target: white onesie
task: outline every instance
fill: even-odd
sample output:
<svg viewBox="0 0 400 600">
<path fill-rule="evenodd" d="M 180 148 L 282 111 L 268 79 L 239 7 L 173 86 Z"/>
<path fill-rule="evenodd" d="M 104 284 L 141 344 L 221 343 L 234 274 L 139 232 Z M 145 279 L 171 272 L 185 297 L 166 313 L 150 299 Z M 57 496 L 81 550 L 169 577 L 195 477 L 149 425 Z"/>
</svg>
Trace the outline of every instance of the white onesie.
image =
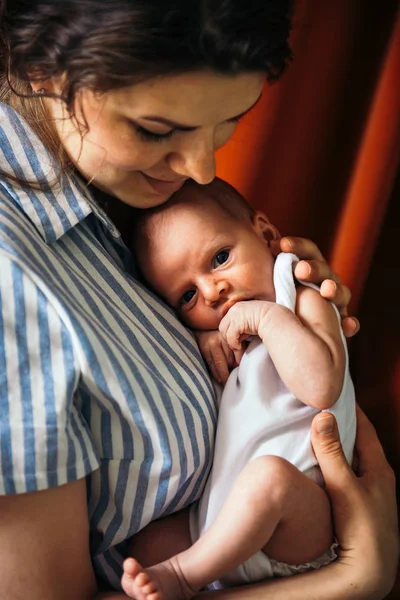
<svg viewBox="0 0 400 600">
<path fill-rule="evenodd" d="M 238 367 L 230 375 L 222 394 L 220 403 L 213 466 L 200 501 L 193 508 L 191 514 L 191 533 L 193 542 L 208 529 L 218 514 L 235 480 L 249 462 L 261 456 L 272 455 L 283 457 L 319 484 L 324 484 L 311 447 L 310 430 L 312 419 L 319 411 L 300 402 L 285 386 L 278 374 L 265 346 L 259 338 L 254 338 L 250 343 Z M 334 560 L 336 554 L 331 548 L 324 556 L 307 565 L 286 565 L 270 559 L 261 551 L 221 580 L 223 585 L 228 586 L 252 582 L 279 575 L 289 575 L 322 566 Z M 348 368 L 348 357 L 346 341 L 342 332 L 342 337 L 346 355 L 346 367 L 342 391 L 335 405 L 329 410 L 337 419 L 341 440 L 347 460 L 352 461 L 356 429 L 355 402 L 354 390 Z M 276 302 L 294 311 L 296 300 L 296 290 L 292 271 L 299 258 L 291 254 L 281 253 L 276 260 L 274 268 L 274 283 L 276 295 Z M 335 307 L 339 322 L 341 317 Z"/>
</svg>

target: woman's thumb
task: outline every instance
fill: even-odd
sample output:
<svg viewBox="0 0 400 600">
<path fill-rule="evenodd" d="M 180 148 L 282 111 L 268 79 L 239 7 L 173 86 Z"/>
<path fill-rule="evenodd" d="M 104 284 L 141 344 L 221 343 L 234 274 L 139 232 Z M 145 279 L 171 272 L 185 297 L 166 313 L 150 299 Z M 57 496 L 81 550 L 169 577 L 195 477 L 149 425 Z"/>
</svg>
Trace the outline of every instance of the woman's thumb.
<svg viewBox="0 0 400 600">
<path fill-rule="evenodd" d="M 323 475 L 327 488 L 335 488 L 344 485 L 344 479 L 347 479 L 352 472 L 345 457 L 343 452 L 336 420 L 332 414 L 328 412 L 322 412 L 315 417 L 312 424 L 311 437 L 312 446 Z"/>
</svg>

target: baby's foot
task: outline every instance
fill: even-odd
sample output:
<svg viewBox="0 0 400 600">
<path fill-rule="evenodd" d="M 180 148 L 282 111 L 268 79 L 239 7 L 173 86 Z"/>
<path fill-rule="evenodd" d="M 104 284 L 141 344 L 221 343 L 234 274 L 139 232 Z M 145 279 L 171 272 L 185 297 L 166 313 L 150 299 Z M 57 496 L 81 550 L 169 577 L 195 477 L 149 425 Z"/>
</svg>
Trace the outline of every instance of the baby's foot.
<svg viewBox="0 0 400 600">
<path fill-rule="evenodd" d="M 161 600 L 161 596 L 159 596 L 158 589 L 156 582 L 151 580 L 148 574 L 144 571 L 139 563 L 134 558 L 128 558 L 123 565 L 124 573 L 121 582 L 123 589 L 128 596 L 137 600 Z"/>
<path fill-rule="evenodd" d="M 188 600 L 193 597 L 195 591 L 190 589 L 183 576 L 177 560 L 163 562 L 144 570 L 139 563 L 133 558 L 128 558 L 123 564 L 124 572 L 121 582 L 123 589 L 128 596 L 137 600 Z"/>
</svg>

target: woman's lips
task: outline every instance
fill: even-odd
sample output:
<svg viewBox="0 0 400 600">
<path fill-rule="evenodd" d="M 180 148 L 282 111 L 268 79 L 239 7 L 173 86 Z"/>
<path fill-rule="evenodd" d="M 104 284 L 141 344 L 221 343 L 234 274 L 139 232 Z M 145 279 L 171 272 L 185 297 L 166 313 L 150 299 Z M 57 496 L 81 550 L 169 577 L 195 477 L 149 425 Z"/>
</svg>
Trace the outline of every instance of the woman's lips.
<svg viewBox="0 0 400 600">
<path fill-rule="evenodd" d="M 143 173 L 141 173 L 147 182 L 151 187 L 155 191 L 160 194 L 171 194 L 179 190 L 184 184 L 186 180 L 172 181 L 167 181 L 153 178 Z"/>
</svg>

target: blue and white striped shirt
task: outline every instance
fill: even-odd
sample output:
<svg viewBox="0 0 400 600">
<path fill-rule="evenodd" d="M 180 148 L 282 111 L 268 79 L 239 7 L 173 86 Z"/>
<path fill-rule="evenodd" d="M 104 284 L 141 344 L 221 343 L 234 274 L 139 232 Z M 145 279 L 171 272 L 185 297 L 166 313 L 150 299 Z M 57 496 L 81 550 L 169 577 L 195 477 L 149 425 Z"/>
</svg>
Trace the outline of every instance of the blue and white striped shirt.
<svg viewBox="0 0 400 600">
<path fill-rule="evenodd" d="M 198 498 L 210 467 L 216 421 L 216 407 L 212 387 L 192 335 L 176 320 L 170 310 L 134 279 L 133 261 L 118 232 L 76 176 L 62 176 L 39 139 L 15 111 L 0 103 L 0 170 L 39 185 L 22 188 L 4 175 L 0 177 L 0 494 L 31 492 L 57 486 L 88 476 L 88 493 L 92 555 L 97 574 L 118 590 L 126 540 L 154 519 L 182 508 Z M 39 183 L 58 179 L 61 184 L 52 187 Z"/>
</svg>

